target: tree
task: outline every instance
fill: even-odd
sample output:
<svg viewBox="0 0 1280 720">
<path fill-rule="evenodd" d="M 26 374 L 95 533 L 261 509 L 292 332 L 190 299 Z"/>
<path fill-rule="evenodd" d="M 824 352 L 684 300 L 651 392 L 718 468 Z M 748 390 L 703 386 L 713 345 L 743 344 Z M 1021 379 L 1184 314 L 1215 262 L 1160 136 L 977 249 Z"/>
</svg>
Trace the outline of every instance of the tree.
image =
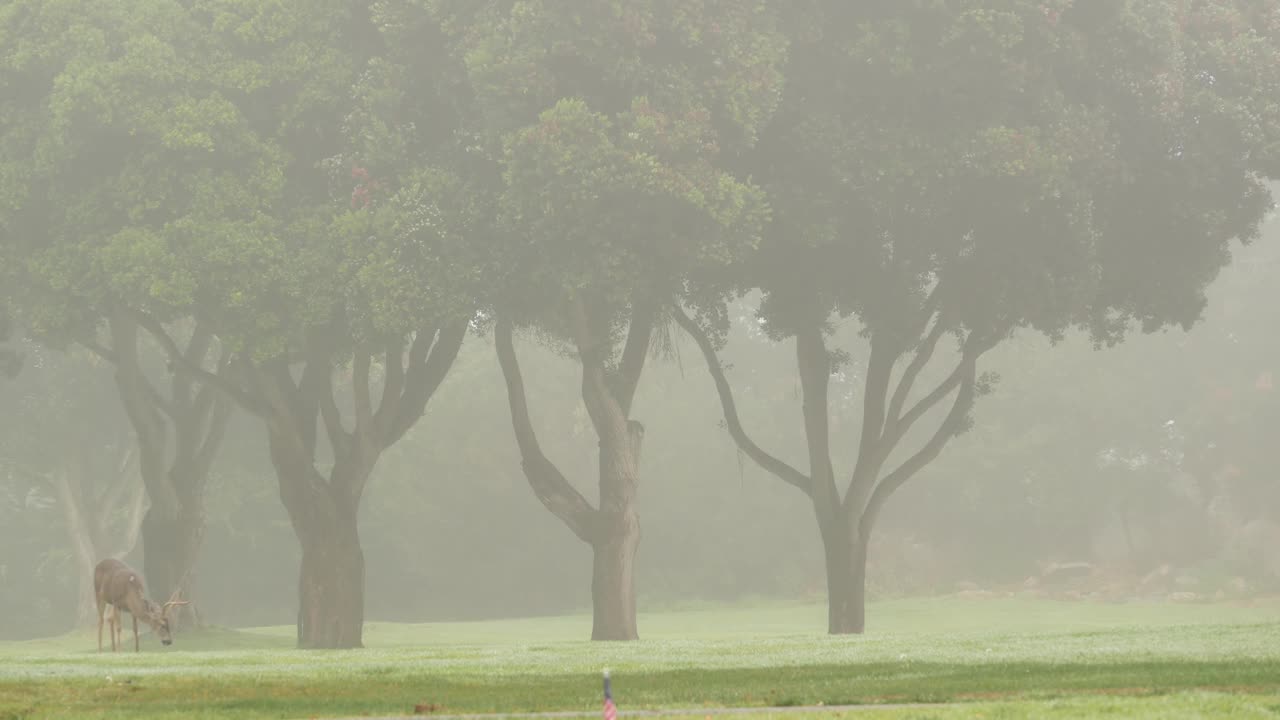
<svg viewBox="0 0 1280 720">
<path fill-rule="evenodd" d="M 476 109 L 474 144 L 502 173 L 491 181 L 504 248 L 495 288 L 496 342 L 524 473 L 540 502 L 593 550 L 593 640 L 636 639 L 634 558 L 640 539 L 637 499 L 643 426 L 631 416 L 633 399 L 656 334 L 660 333 L 673 297 L 694 298 L 698 288 L 714 283 L 722 267 L 756 243 L 765 212 L 759 190 L 725 171 L 728 161 L 749 147 L 777 102 L 783 44 L 764 1 L 732 0 L 704 5 L 669 0 L 599 3 L 589 8 L 566 0 L 530 4 L 430 2 L 457 56 L 465 60 L 466 82 Z M 517 327 L 528 328 L 581 363 L 581 395 L 599 443 L 598 504 L 593 505 L 542 451 L 531 419 L 513 339 Z"/>
<path fill-rule="evenodd" d="M 198 252 L 170 245 L 174 263 L 196 263 L 189 271 L 198 278 L 188 308 L 195 317 L 208 320 L 235 353 L 229 374 L 214 375 L 185 361 L 178 347 L 169 345 L 169 355 L 185 372 L 218 386 L 263 422 L 281 497 L 302 550 L 299 586 L 298 639 L 299 647 L 361 647 L 365 573 L 357 520 L 360 503 L 379 457 L 417 422 L 453 363 L 475 310 L 470 290 L 476 276 L 465 184 L 439 160 L 453 150 L 451 112 L 434 91 L 438 75 L 411 73 L 404 57 L 421 48 L 400 22 L 417 17 L 410 6 L 391 2 L 367 11 L 337 1 L 322 12 L 305 3 L 289 6 L 282 17 L 264 19 L 250 8 L 224 7 L 205 21 L 216 43 L 213 57 L 238 69 L 223 80 L 258 77 L 263 84 L 242 95 L 233 113 L 262 139 L 279 180 L 250 224 L 238 225 L 234 242 L 219 241 Z M 226 274 L 200 273 L 201 263 L 220 263 Z M 254 28 L 252 52 L 241 46 L 245 26 Z"/>
<path fill-rule="evenodd" d="M 1057 338 L 1070 326 L 1087 327 L 1098 343 L 1117 343 L 1131 330 L 1193 324 L 1203 309 L 1203 289 L 1226 261 L 1231 239 L 1251 240 L 1271 200 L 1262 177 L 1280 174 L 1280 109 L 1271 100 L 1280 87 L 1280 3 L 1221 0 L 1191 5 L 1140 0 L 1118 3 L 1012 0 L 996 3 L 842 3 L 819 0 L 793 6 L 784 15 L 791 41 L 786 97 L 749 164 L 768 191 L 774 217 L 760 251 L 742 271 L 742 285 L 764 291 L 757 315 L 774 340 L 794 339 L 809 468 L 805 473 L 759 447 L 738 422 L 728 374 L 715 357 L 723 322 L 676 315 L 707 358 L 732 436 L 753 461 L 810 497 L 825 550 L 831 633 L 863 631 L 866 550 L 877 516 L 893 493 L 937 457 L 949 440 L 967 428 L 974 401 L 992 381 L 977 370 L 982 355 L 1023 327 Z M 843 354 L 827 346 L 834 319 L 858 321 L 868 342 L 857 459 L 845 482 L 838 482 L 832 459 L 827 388 L 831 374 L 847 370 Z M 934 429 L 917 434 L 927 417 Z"/>
<path fill-rule="evenodd" d="M 98 358 L 80 349 L 62 354 L 29 342 L 25 349 L 30 358 L 21 383 L 8 384 L 16 405 L 7 416 L 18 419 L 0 433 L 0 474 L 7 475 L 15 486 L 24 486 L 49 497 L 62 522 L 52 524 L 65 533 L 67 542 L 56 544 L 55 554 L 66 555 L 69 548 L 74 573 L 60 572 L 55 574 L 74 577 L 76 585 L 75 620 L 80 625 L 96 623 L 96 603 L 93 586 L 93 570 L 98 561 L 107 557 L 121 558 L 132 551 L 137 543 L 146 508 L 144 488 L 137 472 L 137 447 L 110 379 L 111 368 Z"/>
<path fill-rule="evenodd" d="M 147 328 L 163 342 L 181 346 L 186 360 L 195 365 L 216 364 L 215 344 L 207 326 L 185 322 L 172 308 L 188 279 L 155 267 L 155 227 L 195 226 L 212 205 L 236 202 L 226 188 L 244 184 L 232 169 L 211 166 L 206 156 L 227 130 L 220 113 L 225 107 L 196 73 L 184 50 L 195 45 L 198 31 L 188 16 L 169 3 L 68 5 L 31 0 L 17 4 L 0 19 L 0 42 L 14 49 L 0 63 L 0 87 L 10 101 L 0 113 L 0 238 L 7 267 L 6 290 L 10 306 L 29 334 L 56 348 L 76 343 L 115 366 L 114 380 L 137 440 L 138 462 L 150 502 L 143 522 L 144 568 L 152 592 L 167 595 L 178 589 L 189 598 L 196 596 L 194 569 L 202 541 L 204 485 L 227 419 L 229 404 L 210 388 L 184 377 L 166 378 L 162 368 L 147 363 L 133 310 L 146 307 L 162 320 Z"/>
</svg>

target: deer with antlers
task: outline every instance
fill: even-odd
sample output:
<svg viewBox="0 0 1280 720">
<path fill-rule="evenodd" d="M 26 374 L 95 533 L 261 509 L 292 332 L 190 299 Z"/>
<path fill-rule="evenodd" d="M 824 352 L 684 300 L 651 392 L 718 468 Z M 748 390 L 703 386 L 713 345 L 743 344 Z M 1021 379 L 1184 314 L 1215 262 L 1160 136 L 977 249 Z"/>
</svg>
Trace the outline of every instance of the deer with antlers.
<svg viewBox="0 0 1280 720">
<path fill-rule="evenodd" d="M 111 636 L 112 651 L 116 652 L 122 621 L 119 613 L 127 611 L 132 615 L 135 641 L 135 652 L 139 651 L 138 620 L 141 619 L 150 626 L 165 646 L 173 644 L 168 613 L 172 607 L 185 605 L 189 602 L 179 600 L 179 591 L 175 591 L 172 597 L 162 607 L 147 599 L 141 576 L 126 564 L 118 560 L 109 558 L 98 563 L 94 572 L 94 586 L 98 612 L 98 649 L 102 652 L 102 632 L 104 621 L 108 623 Z"/>
</svg>

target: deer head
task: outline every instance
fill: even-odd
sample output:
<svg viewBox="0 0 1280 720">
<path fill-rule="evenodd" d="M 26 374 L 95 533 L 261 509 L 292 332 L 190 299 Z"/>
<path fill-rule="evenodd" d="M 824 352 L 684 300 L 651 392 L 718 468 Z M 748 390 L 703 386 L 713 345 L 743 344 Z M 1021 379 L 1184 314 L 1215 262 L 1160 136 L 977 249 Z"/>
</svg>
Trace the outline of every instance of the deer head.
<svg viewBox="0 0 1280 720">
<path fill-rule="evenodd" d="M 169 600 L 159 607 L 148 600 L 148 622 L 151 626 L 163 645 L 167 646 L 172 644 L 171 624 L 168 614 L 171 608 L 188 605 L 189 601 L 180 600 L 181 589 L 174 591 Z"/>
</svg>

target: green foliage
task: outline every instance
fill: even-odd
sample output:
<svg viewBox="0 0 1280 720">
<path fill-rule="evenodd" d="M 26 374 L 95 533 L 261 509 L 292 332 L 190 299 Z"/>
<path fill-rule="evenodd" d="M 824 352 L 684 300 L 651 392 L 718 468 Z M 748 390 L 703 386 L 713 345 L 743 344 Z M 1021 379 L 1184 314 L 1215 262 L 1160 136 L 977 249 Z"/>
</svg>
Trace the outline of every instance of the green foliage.
<svg viewBox="0 0 1280 720">
<path fill-rule="evenodd" d="M 616 312 L 641 296 L 657 301 L 682 291 L 685 279 L 719 270 L 754 247 L 767 216 L 762 190 L 726 170 L 733 157 L 752 145 L 776 107 L 781 89 L 781 67 L 785 46 L 766 4 L 758 1 L 606 3 L 590 8 L 553 0 L 514 3 L 427 3 L 460 59 L 475 102 L 475 149 L 503 171 L 495 191 L 504 262 L 500 284 L 509 311 L 520 310 L 526 320 L 556 310 L 568 297 L 590 296 L 593 309 Z"/>
<path fill-rule="evenodd" d="M 769 290 L 761 312 L 783 336 L 814 317 L 799 318 L 803 306 L 855 315 L 880 333 L 912 325 L 923 295 L 937 282 L 941 309 L 955 326 L 1001 333 L 1027 325 L 1055 337 L 1070 325 L 1088 326 L 1100 340 L 1119 340 L 1132 320 L 1148 331 L 1167 324 L 1191 325 L 1202 311 L 1204 287 L 1226 261 L 1229 241 L 1253 238 L 1270 199 L 1259 177 L 1273 174 L 1280 135 L 1278 4 L 1221 0 L 1191 5 L 1160 2 L 1086 3 L 1008 0 L 997 3 L 801 3 L 789 15 L 792 50 L 782 111 L 766 136 L 754 165 L 769 192 L 776 219 L 751 283 Z"/>
</svg>

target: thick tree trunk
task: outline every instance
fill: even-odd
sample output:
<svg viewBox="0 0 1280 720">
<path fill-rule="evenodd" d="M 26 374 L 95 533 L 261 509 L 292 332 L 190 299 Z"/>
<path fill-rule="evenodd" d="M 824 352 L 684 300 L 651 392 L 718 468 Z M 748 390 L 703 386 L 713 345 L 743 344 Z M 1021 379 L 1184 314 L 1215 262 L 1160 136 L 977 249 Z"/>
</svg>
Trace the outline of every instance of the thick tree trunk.
<svg viewBox="0 0 1280 720">
<path fill-rule="evenodd" d="M 833 634 L 862 634 L 865 629 L 865 597 L 867 546 L 857 533 L 846 532 L 847 524 L 841 523 L 832 531 L 824 530 L 822 534 L 828 586 L 828 633 Z"/>
<path fill-rule="evenodd" d="M 362 638 L 365 576 L 364 559 L 357 531 L 354 508 L 339 514 L 338 523 L 315 537 L 304 540 L 299 585 L 299 608 L 298 645 L 302 648 L 363 648 Z"/>
<path fill-rule="evenodd" d="M 297 638 L 299 648 L 362 648 L 364 581 L 364 560 L 357 527 L 359 494 L 351 492 L 352 487 L 363 486 L 350 474 L 358 471 L 355 466 L 341 462 L 332 469 L 333 476 L 327 480 L 304 458 L 290 451 L 288 440 L 277 431 L 270 434 L 271 455 L 279 483 L 281 498 L 301 547 L 302 557 L 299 581 L 299 604 L 297 622 Z"/>
<path fill-rule="evenodd" d="M 155 504 L 147 510 L 142 523 L 142 539 L 144 551 L 143 570 L 148 592 L 154 600 L 164 603 L 176 592 L 189 601 L 196 596 L 196 582 L 195 569 L 203 542 L 206 522 L 201 507 L 184 508 L 175 515 L 164 514 Z M 198 625 L 199 617 L 196 604 L 192 602 L 171 615 L 171 619 L 176 620 L 178 625 Z"/>
<path fill-rule="evenodd" d="M 600 514 L 599 519 L 603 525 L 600 539 L 593 543 L 593 571 L 592 582 L 593 616 L 592 640 L 638 640 L 634 575 L 634 559 L 640 540 L 638 514 L 630 508 L 618 514 Z"/>
<path fill-rule="evenodd" d="M 599 466 L 600 508 L 594 513 L 592 594 L 593 598 L 593 640 L 638 640 L 634 575 L 634 560 L 641 538 L 637 498 L 639 463 L 643 437 L 643 426 L 637 421 L 627 421 L 619 431 L 601 433 Z"/>
</svg>

